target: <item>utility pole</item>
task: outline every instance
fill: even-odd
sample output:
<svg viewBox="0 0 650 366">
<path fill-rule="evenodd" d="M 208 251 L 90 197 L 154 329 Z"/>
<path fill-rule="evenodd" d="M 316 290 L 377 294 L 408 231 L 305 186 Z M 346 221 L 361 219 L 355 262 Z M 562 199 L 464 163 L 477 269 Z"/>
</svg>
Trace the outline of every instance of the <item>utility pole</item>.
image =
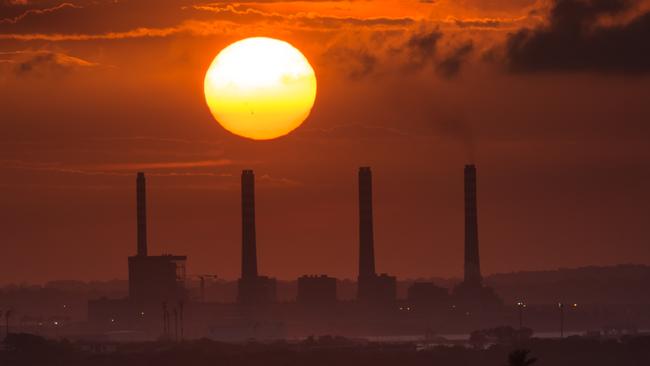
<svg viewBox="0 0 650 366">
<path fill-rule="evenodd" d="M 517 306 L 519 310 L 519 329 L 521 330 L 523 327 L 523 311 L 526 306 L 526 304 L 522 301 L 521 301 L 517 303 Z"/>
<path fill-rule="evenodd" d="M 560 336 L 561 340 L 563 338 L 564 328 L 564 304 L 560 302 L 558 305 L 560 316 Z"/>
<path fill-rule="evenodd" d="M 205 276 L 199 276 L 200 284 L 200 296 L 201 302 L 205 302 Z"/>
<path fill-rule="evenodd" d="M 175 340 L 177 343 L 179 338 L 178 335 L 178 309 L 176 308 L 173 309 L 175 324 Z"/>
<path fill-rule="evenodd" d="M 216 275 L 212 274 L 199 274 L 195 275 L 192 275 L 193 277 L 198 278 L 199 282 L 199 288 L 200 290 L 199 299 L 202 303 L 206 301 L 205 287 L 206 287 L 206 279 L 216 279 L 220 278 Z"/>
<path fill-rule="evenodd" d="M 179 302 L 180 318 L 180 336 L 181 342 L 184 338 L 184 303 L 182 300 Z"/>
<path fill-rule="evenodd" d="M 167 306 L 166 302 L 163 302 L 162 304 L 163 316 L 163 335 L 166 339 L 168 333 L 167 324 Z"/>
<path fill-rule="evenodd" d="M 6 336 L 9 336 L 9 321 L 12 311 L 13 310 L 7 310 L 5 313 L 5 318 L 6 332 Z"/>
</svg>

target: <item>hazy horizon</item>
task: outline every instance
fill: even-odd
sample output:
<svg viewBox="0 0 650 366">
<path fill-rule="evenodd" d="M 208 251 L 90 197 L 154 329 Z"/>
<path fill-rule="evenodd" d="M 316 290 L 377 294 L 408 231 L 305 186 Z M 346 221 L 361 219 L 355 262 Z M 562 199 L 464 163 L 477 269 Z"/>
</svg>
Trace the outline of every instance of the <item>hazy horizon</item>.
<svg viewBox="0 0 650 366">
<path fill-rule="evenodd" d="M 600 2 L 516 0 L 337 2 L 258 1 L 219 6 L 183 0 L 160 0 L 154 9 L 143 1 L 124 2 L 77 0 L 62 2 L 0 1 L 0 221 L 0 280 L 8 282 L 41 282 L 58 278 L 104 279 L 127 276 L 126 257 L 136 252 L 135 171 L 147 172 L 149 252 L 188 255 L 188 273 L 214 273 L 227 278 L 239 277 L 241 236 L 239 178 L 242 169 L 255 169 L 259 272 L 285 279 L 309 273 L 325 273 L 338 278 L 356 278 L 358 241 L 357 168 L 373 167 L 376 270 L 403 277 L 460 276 L 463 270 L 463 165 L 472 161 L 478 168 L 478 219 L 482 273 L 637 262 L 650 265 L 650 192 L 649 105 L 650 52 L 646 41 L 648 12 L 644 0 L 615 2 L 613 7 Z M 252 141 L 228 133 L 213 118 L 204 98 L 204 76 L 216 53 L 236 40 L 261 35 L 283 39 L 298 48 L 312 64 L 319 84 L 314 108 L 304 124 L 287 136 L 268 141 Z M 599 29 L 593 35 L 580 29 Z"/>
</svg>

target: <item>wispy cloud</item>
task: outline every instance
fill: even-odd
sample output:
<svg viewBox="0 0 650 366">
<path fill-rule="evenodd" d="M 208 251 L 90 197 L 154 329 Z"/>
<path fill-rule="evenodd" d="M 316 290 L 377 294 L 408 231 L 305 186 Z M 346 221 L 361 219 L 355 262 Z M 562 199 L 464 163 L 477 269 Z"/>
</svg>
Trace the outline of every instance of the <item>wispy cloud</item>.
<svg viewBox="0 0 650 366">
<path fill-rule="evenodd" d="M 280 21 L 298 21 L 310 26 L 331 28 L 343 25 L 368 26 L 403 26 L 413 24 L 416 20 L 410 17 L 363 17 L 322 15 L 311 12 L 300 12 L 292 14 L 283 14 L 276 12 L 268 12 L 250 7 L 245 7 L 241 4 L 230 4 L 226 5 L 216 4 L 202 4 L 191 6 L 192 9 L 217 13 L 222 13 L 236 15 L 255 15 L 269 19 Z"/>
<path fill-rule="evenodd" d="M 27 10 L 23 13 L 17 16 L 8 18 L 0 19 L 0 24 L 15 24 L 19 22 L 25 18 L 34 15 L 42 15 L 55 12 L 64 9 L 69 8 L 73 8 L 80 9 L 83 7 L 70 3 L 63 3 L 52 7 L 40 9 L 31 9 Z"/>
<path fill-rule="evenodd" d="M 88 141 L 95 142 L 124 142 L 139 141 L 151 143 L 177 144 L 182 145 L 204 145 L 218 147 L 222 145 L 221 140 L 206 140 L 188 139 L 169 137 L 145 136 L 127 136 L 125 137 L 118 137 L 96 138 L 89 139 Z"/>
<path fill-rule="evenodd" d="M 132 175 L 124 172 L 99 171 L 68 166 L 59 162 L 32 162 L 20 160 L 0 160 L 0 166 L 4 169 L 13 169 L 50 172 L 71 174 L 90 175 L 90 176 L 99 175 L 123 176 Z"/>
<path fill-rule="evenodd" d="M 216 20 L 208 21 L 186 20 L 176 25 L 167 27 L 138 27 L 130 30 L 115 32 L 85 33 L 10 33 L 0 34 L 0 39 L 23 41 L 47 41 L 51 42 L 74 41 L 115 40 L 145 38 L 161 38 L 168 37 L 179 34 L 186 34 L 194 36 L 205 36 L 222 34 L 226 34 L 241 27 L 242 26 L 234 22 L 226 20 Z"/>
<path fill-rule="evenodd" d="M 502 18 L 486 17 L 481 18 L 479 17 L 469 18 L 447 17 L 443 22 L 454 24 L 460 28 L 484 30 L 497 29 L 516 29 L 518 24 L 522 23 L 529 19 L 528 16 L 520 16 L 518 17 L 507 18 L 503 17 Z"/>
<path fill-rule="evenodd" d="M 278 31 L 278 24 L 282 24 L 282 29 L 295 30 L 329 30 L 347 26 L 379 28 L 402 28 L 416 22 L 415 18 L 405 17 L 369 17 L 322 15 L 311 12 L 301 12 L 286 14 L 265 11 L 241 4 L 204 4 L 181 7 L 185 11 L 178 14 L 178 24 L 164 27 L 143 26 L 121 31 L 105 31 L 72 33 L 56 31 L 48 32 L 7 32 L 0 34 L 0 39 L 23 41 L 43 41 L 54 42 L 77 41 L 114 40 L 146 38 L 162 38 L 182 34 L 193 36 L 207 36 L 232 33 L 234 31 L 258 30 L 270 26 L 274 31 Z M 67 2 L 56 7 L 38 10 L 29 10 L 25 13 L 13 18 L 5 18 L 1 22 L 14 24 L 30 14 L 42 14 L 51 13 L 61 9 L 76 6 Z M 212 19 L 205 19 L 207 14 L 213 14 Z M 255 18 L 252 22 L 251 17 Z"/>
<path fill-rule="evenodd" d="M 264 174 L 259 177 L 260 182 L 269 186 L 277 186 L 288 187 L 286 186 L 292 187 L 301 186 L 302 182 L 283 177 L 277 178 L 279 177 L 274 177 L 268 174 Z"/>
<path fill-rule="evenodd" d="M 299 136 L 313 137 L 342 138 L 348 139 L 379 138 L 406 137 L 411 136 L 408 132 L 395 128 L 391 127 L 355 123 L 351 124 L 343 124 L 334 126 L 330 128 L 305 128 L 298 133 Z"/>
<path fill-rule="evenodd" d="M 34 41 L 34 40 L 55 42 L 66 41 L 80 41 L 103 40 L 110 40 L 136 38 L 153 37 L 165 37 L 179 33 L 184 30 L 183 27 L 153 28 L 148 28 L 144 27 L 122 32 L 111 32 L 95 34 L 83 34 L 47 33 L 14 33 L 0 34 L 0 39 L 24 41 Z"/>
<path fill-rule="evenodd" d="M 45 171 L 70 174 L 91 175 L 130 176 L 133 172 L 143 170 L 147 171 L 154 170 L 149 174 L 159 176 L 229 176 L 221 173 L 198 171 L 169 171 L 167 170 L 219 167 L 229 166 L 234 163 L 227 159 L 217 159 L 215 160 L 183 161 L 161 162 L 132 163 L 90 164 L 77 165 L 67 164 L 56 162 L 31 162 L 19 160 L 0 160 L 0 166 L 7 168 L 40 171 Z"/>
<path fill-rule="evenodd" d="M 152 170 L 163 169 L 186 168 L 192 168 L 215 167 L 232 165 L 233 161 L 226 159 L 218 159 L 216 160 L 186 161 L 182 162 L 162 162 L 140 163 L 126 163 L 110 164 L 96 165 L 97 168 L 103 170 L 115 170 L 119 171 L 124 170 Z"/>
</svg>

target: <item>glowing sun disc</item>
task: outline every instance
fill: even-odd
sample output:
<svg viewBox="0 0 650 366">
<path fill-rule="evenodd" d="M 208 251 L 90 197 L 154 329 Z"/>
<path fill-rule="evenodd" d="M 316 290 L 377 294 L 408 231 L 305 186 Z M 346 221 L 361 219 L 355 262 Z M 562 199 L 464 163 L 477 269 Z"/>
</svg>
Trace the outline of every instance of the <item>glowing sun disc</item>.
<svg viewBox="0 0 650 366">
<path fill-rule="evenodd" d="M 301 125 L 311 112 L 316 96 L 316 77 L 313 69 L 304 55 L 289 43 L 277 39 L 262 37 L 255 37 L 241 40 L 231 44 L 219 52 L 208 69 L 204 82 L 204 90 L 206 101 L 214 118 L 227 130 L 237 135 L 258 140 L 273 139 L 287 134 Z"/>
</svg>

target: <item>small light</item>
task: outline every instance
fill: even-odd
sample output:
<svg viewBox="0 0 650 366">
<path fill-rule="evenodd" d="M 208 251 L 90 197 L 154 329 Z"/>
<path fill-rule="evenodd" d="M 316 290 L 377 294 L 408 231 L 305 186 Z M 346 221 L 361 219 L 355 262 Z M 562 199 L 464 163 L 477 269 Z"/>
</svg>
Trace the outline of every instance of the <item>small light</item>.
<svg viewBox="0 0 650 366">
<path fill-rule="evenodd" d="M 114 320 L 116 319 L 112 318 L 110 319 L 111 323 L 114 323 L 116 321 Z"/>
<path fill-rule="evenodd" d="M 59 323 L 58 321 L 54 321 L 53 323 L 56 327 L 57 325 L 58 327 Z"/>
</svg>

